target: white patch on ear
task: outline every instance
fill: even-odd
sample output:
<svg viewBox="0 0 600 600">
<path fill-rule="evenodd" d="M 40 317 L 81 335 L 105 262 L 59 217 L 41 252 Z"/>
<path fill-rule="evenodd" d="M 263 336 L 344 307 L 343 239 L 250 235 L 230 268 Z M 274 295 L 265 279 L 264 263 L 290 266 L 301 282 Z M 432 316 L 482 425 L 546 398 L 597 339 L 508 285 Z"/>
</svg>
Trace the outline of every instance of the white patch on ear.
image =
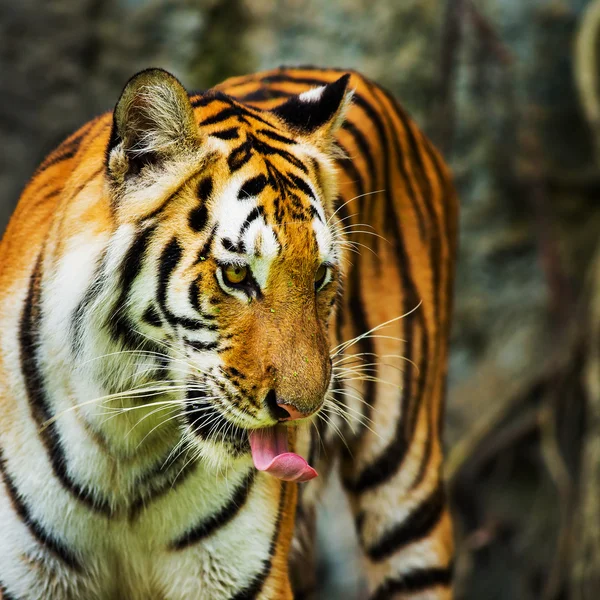
<svg viewBox="0 0 600 600">
<path fill-rule="evenodd" d="M 321 97 L 326 86 L 319 86 L 321 87 L 316 87 L 309 90 L 300 94 L 298 97 L 300 100 L 307 103 L 312 102 L 317 102 Z"/>
</svg>

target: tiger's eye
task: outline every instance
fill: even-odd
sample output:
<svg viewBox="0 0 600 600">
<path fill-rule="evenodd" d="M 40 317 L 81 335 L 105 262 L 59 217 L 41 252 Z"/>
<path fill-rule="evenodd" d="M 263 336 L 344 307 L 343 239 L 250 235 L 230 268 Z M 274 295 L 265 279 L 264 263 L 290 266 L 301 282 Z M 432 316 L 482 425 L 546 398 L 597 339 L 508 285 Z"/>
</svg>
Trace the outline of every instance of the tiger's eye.
<svg viewBox="0 0 600 600">
<path fill-rule="evenodd" d="M 248 274 L 248 267 L 244 266 L 236 265 L 229 265 L 223 269 L 223 276 L 226 283 L 233 284 L 239 284 L 243 282 L 246 278 Z"/>
<path fill-rule="evenodd" d="M 316 271 L 314 281 L 315 279 L 315 287 L 318 289 L 322 284 L 326 277 L 328 271 L 328 267 L 326 265 L 322 264 Z"/>
</svg>

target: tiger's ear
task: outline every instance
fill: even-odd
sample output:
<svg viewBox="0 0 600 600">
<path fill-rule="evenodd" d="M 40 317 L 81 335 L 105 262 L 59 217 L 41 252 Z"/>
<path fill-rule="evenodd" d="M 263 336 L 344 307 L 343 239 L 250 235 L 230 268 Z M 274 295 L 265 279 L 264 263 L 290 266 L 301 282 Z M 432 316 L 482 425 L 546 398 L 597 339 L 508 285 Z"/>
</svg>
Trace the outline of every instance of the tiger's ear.
<svg viewBox="0 0 600 600">
<path fill-rule="evenodd" d="M 180 82 L 171 74 L 161 69 L 147 69 L 133 76 L 125 86 L 114 110 L 112 131 L 107 153 L 107 170 L 114 179 L 122 181 L 126 177 L 138 174 L 143 167 L 149 165 L 158 165 L 163 161 L 199 144 L 199 135 L 192 108 L 187 92 Z"/>
<path fill-rule="evenodd" d="M 333 140 L 334 135 L 343 122 L 354 91 L 347 90 L 350 74 L 345 74 L 336 81 L 323 86 L 317 87 L 290 98 L 284 103 L 272 110 L 290 129 L 299 134 L 308 137 L 310 141 L 325 151 Z"/>
</svg>

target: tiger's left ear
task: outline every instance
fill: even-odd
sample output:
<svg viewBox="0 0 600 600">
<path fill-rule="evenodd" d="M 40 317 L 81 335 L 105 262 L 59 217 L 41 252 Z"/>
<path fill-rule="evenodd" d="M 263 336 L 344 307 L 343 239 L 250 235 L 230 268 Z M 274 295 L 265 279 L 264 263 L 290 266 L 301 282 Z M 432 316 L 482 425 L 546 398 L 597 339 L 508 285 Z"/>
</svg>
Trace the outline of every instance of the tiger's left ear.
<svg viewBox="0 0 600 600">
<path fill-rule="evenodd" d="M 155 68 L 143 71 L 132 77 L 125 86 L 114 110 L 112 132 L 107 151 L 107 171 L 114 180 L 121 181 L 129 177 L 138 175 L 144 166 L 160 167 L 165 161 L 189 150 L 200 146 L 199 131 L 195 122 L 193 110 L 186 90 L 174 76 L 164 70 Z"/>
<path fill-rule="evenodd" d="M 336 81 L 323 86 L 317 87 L 290 98 L 286 102 L 272 110 L 291 129 L 297 134 L 305 136 L 314 144 L 322 150 L 328 149 L 338 128 L 342 125 L 347 110 L 351 102 L 353 91 L 348 90 L 348 82 L 351 74 L 345 74 Z"/>
</svg>

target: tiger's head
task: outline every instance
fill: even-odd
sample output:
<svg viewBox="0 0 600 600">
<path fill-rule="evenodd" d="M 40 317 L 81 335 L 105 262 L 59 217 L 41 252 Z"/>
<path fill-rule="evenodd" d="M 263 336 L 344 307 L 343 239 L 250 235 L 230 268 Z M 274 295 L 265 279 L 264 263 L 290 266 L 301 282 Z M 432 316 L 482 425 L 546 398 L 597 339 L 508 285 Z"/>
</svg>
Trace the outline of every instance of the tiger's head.
<svg viewBox="0 0 600 600">
<path fill-rule="evenodd" d="M 191 98 L 180 83 L 165 71 L 153 69 L 138 74 L 129 81 L 115 107 L 111 137 L 106 156 L 107 184 L 117 225 L 112 245 L 123 253 L 119 277 L 119 299 L 111 310 L 110 333 L 124 348 L 156 350 L 156 369 L 151 376 L 168 381 L 183 399 L 181 419 L 187 436 L 193 436 L 202 453 L 247 452 L 250 446 L 264 446 L 256 432 L 282 429 L 282 423 L 311 417 L 322 407 L 332 376 L 328 328 L 341 285 L 342 259 L 335 213 L 334 135 L 350 99 L 347 74 L 331 84 L 289 98 L 272 110 L 257 110 L 215 91 Z"/>
</svg>

